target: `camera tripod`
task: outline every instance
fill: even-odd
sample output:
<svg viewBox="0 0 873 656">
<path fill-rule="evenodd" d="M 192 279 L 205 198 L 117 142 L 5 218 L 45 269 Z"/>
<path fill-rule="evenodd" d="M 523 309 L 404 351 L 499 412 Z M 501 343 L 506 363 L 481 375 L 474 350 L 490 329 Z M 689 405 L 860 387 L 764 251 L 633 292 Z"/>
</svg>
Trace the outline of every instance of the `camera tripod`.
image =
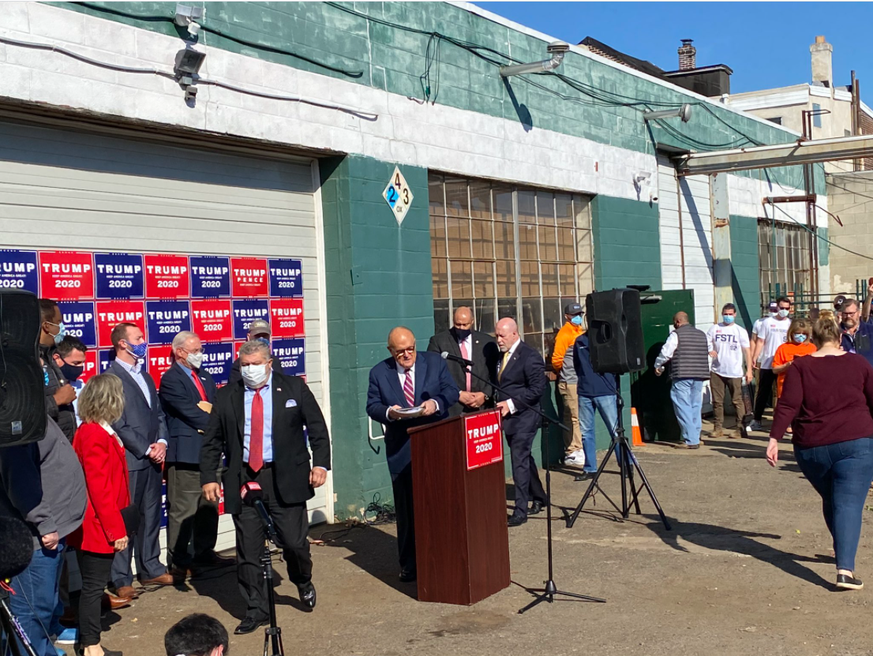
<svg viewBox="0 0 873 656">
<path fill-rule="evenodd" d="M 622 518 L 627 519 L 632 505 L 637 515 L 641 514 L 639 495 L 643 488 L 647 491 L 667 531 L 672 529 L 641 466 L 632 451 L 624 430 L 623 417 L 624 404 L 620 391 L 620 376 L 616 375 L 617 422 L 610 446 L 581 500 L 573 512 L 567 519 L 567 527 L 571 528 L 595 489 L 600 490 L 603 495 L 621 514 Z M 609 460 L 615 454 L 620 470 L 621 508 L 618 507 L 600 486 L 600 478 Z M 637 487 L 634 478 L 635 470 L 641 481 L 641 485 Z"/>
<path fill-rule="evenodd" d="M 14 656 L 38 656 L 24 631 L 21 626 L 19 621 L 12 612 L 8 604 L 9 594 L 4 586 L 4 582 L 0 580 L 0 628 L 5 635 L 8 642 L 8 646 Z M 19 641 L 23 647 L 23 652 L 19 645 Z"/>
</svg>

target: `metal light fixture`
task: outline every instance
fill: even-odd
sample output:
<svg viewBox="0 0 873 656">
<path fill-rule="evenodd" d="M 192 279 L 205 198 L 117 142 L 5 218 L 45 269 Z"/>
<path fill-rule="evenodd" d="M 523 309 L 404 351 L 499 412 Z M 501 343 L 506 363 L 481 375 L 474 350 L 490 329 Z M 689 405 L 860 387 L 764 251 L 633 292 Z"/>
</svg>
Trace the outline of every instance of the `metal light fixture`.
<svg viewBox="0 0 873 656">
<path fill-rule="evenodd" d="M 565 53 L 569 51 L 570 46 L 566 42 L 560 41 L 551 42 L 547 47 L 547 52 L 552 56 L 548 59 L 532 63 L 511 65 L 500 67 L 499 72 L 503 78 L 521 74 L 542 72 L 554 70 L 561 65 Z"/>
<path fill-rule="evenodd" d="M 189 46 L 177 52 L 175 59 L 174 73 L 179 84 L 185 92 L 185 101 L 193 100 L 196 96 L 197 90 L 195 83 L 199 71 L 206 57 L 205 53 L 195 50 Z"/>
<path fill-rule="evenodd" d="M 197 21 L 201 20 L 204 14 L 204 7 L 196 7 L 179 3 L 176 7 L 174 19 L 175 24 L 181 27 L 187 27 L 188 32 L 192 37 L 196 37 L 200 30 L 200 26 Z"/>
<path fill-rule="evenodd" d="M 685 103 L 680 108 L 670 110 L 648 111 L 643 114 L 644 121 L 668 118 L 680 118 L 683 122 L 687 123 L 691 117 L 692 108 L 691 104 Z"/>
</svg>

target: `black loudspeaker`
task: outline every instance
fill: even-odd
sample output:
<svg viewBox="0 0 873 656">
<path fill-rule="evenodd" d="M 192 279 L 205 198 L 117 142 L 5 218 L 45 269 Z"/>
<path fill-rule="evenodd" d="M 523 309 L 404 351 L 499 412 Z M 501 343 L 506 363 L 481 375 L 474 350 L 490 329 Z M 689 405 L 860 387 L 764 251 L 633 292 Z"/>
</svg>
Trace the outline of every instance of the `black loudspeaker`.
<svg viewBox="0 0 873 656">
<path fill-rule="evenodd" d="M 586 298 L 586 308 L 588 323 L 589 348 L 593 368 L 596 372 L 621 374 L 641 370 L 645 367 L 645 353 L 641 320 L 640 292 L 634 289 L 623 288 L 589 294 Z"/>
<path fill-rule="evenodd" d="M 31 293 L 17 290 L 0 290 L 0 448 L 38 441 L 44 437 L 46 429 L 45 391 L 44 374 L 39 360 L 38 345 L 41 320 L 38 298 Z"/>
</svg>

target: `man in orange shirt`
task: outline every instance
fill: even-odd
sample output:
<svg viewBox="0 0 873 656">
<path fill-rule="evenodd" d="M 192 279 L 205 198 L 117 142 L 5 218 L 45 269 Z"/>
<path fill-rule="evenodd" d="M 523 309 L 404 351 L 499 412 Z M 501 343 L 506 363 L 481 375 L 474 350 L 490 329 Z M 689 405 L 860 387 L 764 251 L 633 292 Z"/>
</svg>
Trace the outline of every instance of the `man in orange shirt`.
<svg viewBox="0 0 873 656">
<path fill-rule="evenodd" d="M 564 464 L 583 466 L 585 462 L 581 433 L 578 418 L 577 378 L 573 361 L 573 347 L 577 338 L 585 331 L 582 326 L 583 308 L 579 303 L 573 302 L 565 306 L 565 323 L 557 334 L 551 360 L 553 370 L 558 378 L 557 389 L 563 400 L 563 423 L 571 428 L 571 432 L 564 432 L 565 449 Z"/>
</svg>

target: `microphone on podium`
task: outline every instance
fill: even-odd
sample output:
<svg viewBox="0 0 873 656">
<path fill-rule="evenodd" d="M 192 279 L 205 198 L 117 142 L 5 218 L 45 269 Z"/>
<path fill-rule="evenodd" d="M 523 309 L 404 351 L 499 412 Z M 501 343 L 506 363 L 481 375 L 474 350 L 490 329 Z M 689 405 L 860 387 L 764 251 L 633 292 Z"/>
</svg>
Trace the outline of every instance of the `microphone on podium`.
<svg viewBox="0 0 873 656">
<path fill-rule="evenodd" d="M 474 365 L 473 361 L 462 357 L 451 354 L 444 350 L 441 354 L 442 359 L 457 362 L 469 367 L 473 367 Z"/>
<path fill-rule="evenodd" d="M 252 481 L 248 481 L 242 485 L 240 491 L 241 499 L 245 505 L 255 508 L 259 515 L 266 529 L 271 540 L 275 543 L 276 538 L 276 534 L 272 519 L 263 502 L 263 492 L 259 483 Z"/>
</svg>

